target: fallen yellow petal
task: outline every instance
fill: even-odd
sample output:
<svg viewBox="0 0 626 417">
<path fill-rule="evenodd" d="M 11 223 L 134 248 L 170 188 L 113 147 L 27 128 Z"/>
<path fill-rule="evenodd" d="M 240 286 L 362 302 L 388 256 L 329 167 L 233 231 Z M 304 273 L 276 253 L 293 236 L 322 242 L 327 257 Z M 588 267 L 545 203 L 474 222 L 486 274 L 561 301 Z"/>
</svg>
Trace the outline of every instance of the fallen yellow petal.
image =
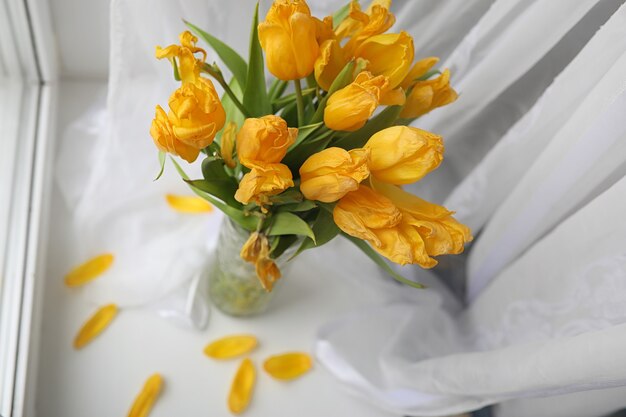
<svg viewBox="0 0 626 417">
<path fill-rule="evenodd" d="M 231 412 L 238 414 L 244 411 L 247 407 L 251 399 L 256 377 L 256 372 L 252 362 L 249 358 L 245 358 L 242 362 L 238 370 L 232 383 L 228 399 L 228 406 Z"/>
<path fill-rule="evenodd" d="M 109 304 L 99 309 L 82 327 L 75 338 L 73 345 L 75 349 L 80 349 L 86 345 L 108 327 L 108 326 L 115 317 L 118 311 L 116 304 Z"/>
<path fill-rule="evenodd" d="M 246 354 L 253 350 L 258 345 L 257 338 L 251 335 L 232 335 L 216 340 L 205 347 L 204 352 L 208 357 L 215 359 L 228 359 Z"/>
<path fill-rule="evenodd" d="M 114 256 L 109 253 L 97 256 L 78 266 L 71 270 L 65 277 L 65 284 L 69 287 L 77 287 L 85 284 L 96 278 L 107 270 L 112 264 L 114 260 Z"/>
<path fill-rule="evenodd" d="M 186 196 L 180 195 L 166 194 L 166 199 L 171 208 L 176 211 L 183 213 L 205 213 L 213 211 L 213 206 L 202 198 L 195 196 Z"/>
<path fill-rule="evenodd" d="M 305 353 L 293 352 L 269 357 L 264 363 L 264 368 L 266 372 L 276 379 L 285 380 L 289 380 L 294 379 L 309 371 L 312 366 L 312 361 L 309 355 Z"/>
<path fill-rule="evenodd" d="M 128 413 L 128 417 L 147 417 L 160 393 L 163 384 L 163 380 L 160 374 L 156 373 L 147 380 L 142 390 L 138 395 L 135 400 L 132 407 Z"/>
</svg>

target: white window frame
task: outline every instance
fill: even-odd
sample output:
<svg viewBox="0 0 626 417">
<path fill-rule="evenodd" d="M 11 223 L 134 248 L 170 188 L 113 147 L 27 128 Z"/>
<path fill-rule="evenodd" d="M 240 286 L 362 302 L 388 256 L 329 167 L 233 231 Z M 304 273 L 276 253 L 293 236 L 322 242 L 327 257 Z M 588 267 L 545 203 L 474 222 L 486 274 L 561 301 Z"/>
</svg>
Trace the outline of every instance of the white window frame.
<svg viewBox="0 0 626 417">
<path fill-rule="evenodd" d="M 50 188 L 50 169 L 53 149 L 57 72 L 55 43 L 47 1 L 42 0 L 0 0 L 0 107 L 0 140 L 2 147 L 0 154 L 0 417 L 34 416 L 37 355 L 38 348 L 40 295 L 43 289 L 44 272 L 41 267 L 46 243 L 48 192 Z"/>
</svg>

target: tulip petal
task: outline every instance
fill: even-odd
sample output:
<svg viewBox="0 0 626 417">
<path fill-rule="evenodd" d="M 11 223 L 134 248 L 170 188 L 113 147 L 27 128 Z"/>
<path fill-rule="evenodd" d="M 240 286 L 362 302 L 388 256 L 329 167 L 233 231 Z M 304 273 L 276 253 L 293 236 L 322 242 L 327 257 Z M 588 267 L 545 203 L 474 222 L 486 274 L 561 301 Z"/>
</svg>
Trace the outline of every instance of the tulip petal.
<svg viewBox="0 0 626 417">
<path fill-rule="evenodd" d="M 257 338 L 251 335 L 232 335 L 214 341 L 205 347 L 204 352 L 208 357 L 215 359 L 229 359 L 246 354 L 250 352 L 257 347 L 258 343 Z"/>
<path fill-rule="evenodd" d="M 264 370 L 273 377 L 280 380 L 291 380 L 299 377 L 310 370 L 312 366 L 312 361 L 309 355 L 305 353 L 294 352 L 273 356 L 267 359 L 264 363 Z"/>
<path fill-rule="evenodd" d="M 205 213 L 213 211 L 213 206 L 205 200 L 199 197 L 195 196 L 188 196 L 168 194 L 166 196 L 166 200 L 170 207 L 174 210 L 183 213 Z"/>
<path fill-rule="evenodd" d="M 80 349 L 89 343 L 107 328 L 118 312 L 118 307 L 114 304 L 109 304 L 99 309 L 81 328 L 75 338 L 73 345 L 75 349 Z"/>
<path fill-rule="evenodd" d="M 136 398 L 128 414 L 128 417 L 147 417 L 151 410 L 162 389 L 163 381 L 161 375 L 157 373 L 151 376 L 145 383 L 141 391 Z"/>
<path fill-rule="evenodd" d="M 69 272 L 65 277 L 65 284 L 69 287 L 77 287 L 85 284 L 93 280 L 110 268 L 114 260 L 114 256 L 109 253 L 105 254 L 99 255 L 76 267 Z"/>
<path fill-rule="evenodd" d="M 252 362 L 249 358 L 245 358 L 242 362 L 234 377 L 228 399 L 228 406 L 230 411 L 236 414 L 243 412 L 248 406 L 251 399 L 256 377 L 256 372 Z"/>
</svg>

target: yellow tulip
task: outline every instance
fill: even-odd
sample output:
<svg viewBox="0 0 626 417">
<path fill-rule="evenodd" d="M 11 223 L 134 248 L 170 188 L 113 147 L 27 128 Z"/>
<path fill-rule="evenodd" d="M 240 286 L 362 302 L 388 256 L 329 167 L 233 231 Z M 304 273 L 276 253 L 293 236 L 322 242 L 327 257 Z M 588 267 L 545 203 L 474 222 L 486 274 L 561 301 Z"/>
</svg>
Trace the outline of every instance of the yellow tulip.
<svg viewBox="0 0 626 417">
<path fill-rule="evenodd" d="M 333 218 L 338 227 L 346 233 L 352 236 L 368 241 L 379 247 L 381 243 L 376 235 L 375 230 L 382 229 L 391 228 L 398 225 L 402 219 L 402 215 L 396 206 L 387 198 L 375 192 L 367 186 L 361 185 L 358 189 L 347 194 L 337 203 L 333 212 Z"/>
<path fill-rule="evenodd" d="M 168 116 L 173 132 L 177 139 L 193 148 L 200 150 L 211 144 L 217 132 L 222 129 L 225 122 L 225 113 L 216 91 L 211 81 L 205 78 L 198 78 L 195 83 L 185 83 L 171 95 L 168 103 L 171 111 Z"/>
<path fill-rule="evenodd" d="M 402 126 L 394 126 L 375 133 L 366 143 L 365 148 L 371 151 L 369 167 L 372 176 L 381 181 L 392 184 L 408 184 L 417 181 L 433 170 L 437 168 L 443 159 L 444 147 L 442 137 L 417 128 Z"/>
<path fill-rule="evenodd" d="M 238 201 L 244 204 L 247 204 L 252 201 L 256 202 L 260 207 L 269 203 L 269 196 L 278 194 L 290 187 L 294 186 L 292 174 L 288 167 L 283 164 L 261 164 L 255 166 L 250 172 L 244 175 L 240 182 L 239 187 L 234 197 Z"/>
<path fill-rule="evenodd" d="M 472 239 L 469 229 L 454 219 L 451 212 L 442 207 L 425 201 L 404 191 L 395 185 L 385 184 L 372 179 L 371 184 L 375 190 L 363 185 L 356 191 L 347 194 L 335 207 L 333 214 L 334 220 L 338 227 L 349 235 L 368 241 L 376 251 L 393 262 L 403 265 L 408 264 L 417 264 L 425 268 L 433 268 L 437 263 L 433 256 L 462 253 L 465 243 Z"/>
<path fill-rule="evenodd" d="M 434 79 L 423 81 L 416 81 L 407 98 L 405 105 L 400 113 L 400 117 L 405 118 L 415 118 L 427 113 L 434 109 L 448 104 L 454 102 L 458 97 L 458 93 L 449 85 L 450 72 L 446 69 L 440 76 Z"/>
<path fill-rule="evenodd" d="M 294 143 L 298 133 L 298 129 L 294 128 L 288 128 L 287 124 L 281 117 L 273 115 L 269 115 L 259 118 L 247 118 L 237 135 L 237 152 L 240 163 L 248 168 L 252 168 L 260 164 L 272 164 L 280 162 L 286 154 L 289 147 Z"/>
<path fill-rule="evenodd" d="M 360 182 L 369 177 L 368 162 L 369 150 L 363 149 L 354 149 L 349 151 L 339 148 L 331 147 L 310 156 L 300 168 L 301 185 L 300 190 L 307 199 L 320 201 L 328 203 L 336 201 L 349 192 L 357 189 Z"/>
<path fill-rule="evenodd" d="M 240 254 L 241 258 L 248 262 L 255 264 L 256 274 L 263 288 L 269 292 L 272 290 L 274 282 L 281 278 L 281 273 L 278 267 L 270 257 L 270 246 L 267 237 L 263 234 L 257 232 L 253 232 L 242 248 Z"/>
<path fill-rule="evenodd" d="M 336 37 L 341 40 L 347 37 L 358 37 L 364 33 L 361 32 L 369 33 L 370 36 L 383 33 L 391 27 L 395 21 L 395 17 L 389 11 L 391 4 L 391 0 L 373 0 L 366 11 L 367 12 L 363 12 L 358 1 L 351 1 L 349 15 L 339 25 L 335 30 Z"/>
<path fill-rule="evenodd" d="M 307 77 L 313 70 L 314 62 L 318 55 L 317 25 L 311 14 L 308 6 L 304 0 L 275 0 L 267 14 L 265 21 L 259 24 L 258 29 L 259 40 L 262 48 L 265 52 L 268 69 L 273 75 L 282 80 L 292 80 Z"/>
<path fill-rule="evenodd" d="M 161 151 L 170 153 L 179 156 L 190 163 L 196 160 L 199 154 L 200 150 L 185 143 L 177 138 L 173 131 L 173 127 L 164 110 L 160 106 L 156 106 L 156 113 L 151 125 L 150 132 L 154 142 Z"/>
<path fill-rule="evenodd" d="M 180 45 L 171 45 L 164 48 L 157 46 L 155 55 L 157 59 L 161 59 L 166 58 L 172 61 L 176 58 L 178 59 L 178 71 L 182 82 L 194 82 L 199 77 L 201 66 L 206 59 L 206 50 L 195 46 L 198 39 L 188 31 L 184 31 L 179 35 Z M 202 60 L 196 59 L 194 53 L 202 53 Z"/>
<path fill-rule="evenodd" d="M 333 39 L 330 39 L 325 41 L 321 44 L 319 56 L 315 62 L 314 68 L 316 81 L 322 89 L 328 91 L 331 85 L 337 76 L 348 62 L 337 40 Z"/>
<path fill-rule="evenodd" d="M 406 92 L 417 82 L 419 78 L 427 74 L 430 69 L 439 62 L 439 58 L 435 57 L 427 57 L 416 62 L 411 69 L 403 81 L 402 81 L 401 86 Z"/>
<path fill-rule="evenodd" d="M 435 256 L 447 254 L 458 254 L 462 252 L 465 244 L 473 239 L 469 228 L 452 217 L 454 213 L 441 206 L 431 203 L 404 191 L 399 187 L 372 179 L 371 183 L 374 189 L 379 193 L 390 199 L 403 214 L 404 221 L 413 228 L 417 230 L 424 242 L 426 251 L 429 256 Z"/>
<path fill-rule="evenodd" d="M 260 258 L 260 259 L 256 264 L 256 273 L 263 287 L 267 292 L 271 292 L 274 284 L 277 280 L 281 278 L 281 273 L 278 267 L 274 261 L 268 256 Z"/>
<path fill-rule="evenodd" d="M 379 104 L 403 104 L 405 98 L 402 90 L 392 90 L 388 78 L 384 76 L 374 76 L 368 72 L 360 72 L 354 82 L 332 94 L 328 100 L 324 113 L 324 122 L 328 128 L 339 131 L 355 131 L 364 126 Z"/>
<path fill-rule="evenodd" d="M 395 16 L 389 10 L 390 6 L 390 2 L 378 2 L 383 4 L 378 4 L 374 1 L 365 13 L 361 11 L 358 1 L 351 3 L 349 18 L 357 23 L 352 25 L 349 41 L 345 45 L 344 49 L 348 54 L 352 55 L 357 48 L 366 40 L 371 37 L 385 32 L 395 24 Z"/>
<path fill-rule="evenodd" d="M 233 158 L 233 154 L 235 145 L 235 141 L 237 128 L 237 123 L 230 121 L 226 126 L 223 133 L 221 138 L 220 151 L 221 155 L 225 162 L 228 167 L 233 168 L 237 165 Z"/>
<path fill-rule="evenodd" d="M 376 75 L 383 75 L 389 78 L 391 88 L 396 88 L 404 80 L 410 69 L 414 56 L 413 38 L 405 32 L 397 34 L 382 34 L 370 37 L 363 41 L 356 49 L 354 53 L 355 57 L 363 58 L 369 62 L 366 69 Z"/>
</svg>

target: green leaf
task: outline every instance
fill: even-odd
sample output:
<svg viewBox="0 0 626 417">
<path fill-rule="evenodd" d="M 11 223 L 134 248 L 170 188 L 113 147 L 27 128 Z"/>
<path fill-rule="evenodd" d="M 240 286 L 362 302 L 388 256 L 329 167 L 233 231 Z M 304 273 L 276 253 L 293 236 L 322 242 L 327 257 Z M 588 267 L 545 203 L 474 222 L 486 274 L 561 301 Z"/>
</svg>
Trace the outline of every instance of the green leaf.
<svg viewBox="0 0 626 417">
<path fill-rule="evenodd" d="M 335 131 L 329 130 L 312 139 L 305 142 L 301 142 L 298 147 L 287 153 L 282 163 L 287 165 L 296 177 L 299 169 L 309 156 L 322 150 L 329 144 Z"/>
<path fill-rule="evenodd" d="M 320 209 L 316 218 L 312 226 L 312 229 L 316 237 L 316 242 L 310 239 L 305 239 L 294 255 L 290 259 L 294 258 L 305 250 L 321 246 L 329 242 L 333 239 L 340 233 L 340 229 L 336 225 L 333 219 L 332 211 L 331 213 L 323 209 Z"/>
<path fill-rule="evenodd" d="M 297 203 L 289 203 L 281 205 L 277 208 L 277 211 L 282 212 L 303 212 L 311 210 L 317 207 L 317 204 L 313 201 L 309 200 L 305 200 Z"/>
<path fill-rule="evenodd" d="M 335 146 L 348 150 L 363 147 L 370 137 L 379 131 L 394 125 L 402 109 L 402 106 L 389 106 L 375 117 L 368 121 L 362 128 L 343 137 L 335 142 Z"/>
<path fill-rule="evenodd" d="M 300 235 L 308 237 L 314 241 L 315 241 L 315 236 L 309 225 L 302 219 L 293 213 L 285 212 L 279 212 L 273 216 L 270 224 L 269 235 L 271 236 L 286 235 Z"/>
<path fill-rule="evenodd" d="M 426 287 L 423 284 L 409 280 L 396 272 L 387 262 L 384 258 L 377 253 L 369 244 L 362 240 L 354 237 L 342 232 L 341 234 L 349 240 L 379 266 L 389 274 L 396 280 L 412 287 L 422 289 Z"/>
<path fill-rule="evenodd" d="M 350 9 L 350 3 L 348 3 L 335 12 L 332 16 L 333 22 L 333 28 L 335 29 L 348 17 Z"/>
<path fill-rule="evenodd" d="M 355 65 L 357 64 L 352 60 L 346 64 L 342 70 L 337 76 L 331 85 L 326 96 L 322 99 L 316 111 L 311 119 L 310 123 L 312 124 L 323 121 L 324 111 L 327 102 L 330 96 L 335 92 L 345 87 L 353 81 Z"/>
<path fill-rule="evenodd" d="M 279 257 L 291 246 L 298 240 L 298 235 L 285 235 L 283 236 L 276 236 L 271 249 L 271 256 L 274 260 Z"/>
<path fill-rule="evenodd" d="M 270 201 L 274 204 L 280 204 L 297 203 L 302 202 L 304 198 L 301 192 L 295 187 L 292 187 L 279 194 L 270 197 Z"/>
<path fill-rule="evenodd" d="M 164 171 L 164 169 L 166 158 L 166 153 L 162 151 L 159 151 L 158 156 L 159 161 L 160 165 L 160 171 L 159 171 L 157 176 L 156 177 L 153 181 L 157 181 L 162 175 Z"/>
<path fill-rule="evenodd" d="M 180 165 L 176 161 L 174 158 L 170 158 L 179 174 L 187 183 L 195 194 L 209 202 L 219 209 L 237 223 L 245 229 L 249 231 L 254 231 L 257 227 L 259 219 L 253 216 L 247 215 L 241 210 L 232 207 L 213 197 L 209 194 L 199 189 L 188 182 L 189 178 Z"/>
<path fill-rule="evenodd" d="M 232 73 L 234 78 L 239 82 L 240 86 L 246 86 L 248 67 L 244 59 L 235 51 L 225 43 L 194 25 L 189 22 L 185 21 L 185 24 L 199 37 L 209 44 Z"/>
<path fill-rule="evenodd" d="M 202 170 L 204 179 L 194 180 L 185 179 L 185 181 L 192 186 L 202 191 L 210 194 L 216 197 L 233 207 L 237 208 L 241 208 L 242 204 L 235 199 L 234 195 L 238 188 L 238 185 L 235 179 L 227 174 L 224 168 L 225 166 L 223 160 L 210 158 L 204 160 L 202 164 Z"/>
<path fill-rule="evenodd" d="M 322 121 L 317 123 L 300 127 L 298 130 L 298 135 L 294 143 L 289 147 L 288 152 L 289 152 L 295 148 L 304 141 L 315 132 L 319 128 L 323 125 Z"/>
<path fill-rule="evenodd" d="M 237 106 L 233 101 L 228 94 L 224 93 L 224 94 L 221 100 L 226 115 L 225 126 L 231 121 L 236 122 L 238 129 L 244 123 L 245 117 L 241 112 Z M 237 98 L 241 100 L 243 95 L 243 91 L 237 79 L 233 78 L 229 84 L 231 89 Z M 223 128 L 218 134 L 221 139 Z"/>
<path fill-rule="evenodd" d="M 296 94 L 292 92 L 292 94 L 272 100 L 273 109 L 275 113 L 282 108 L 296 101 Z M 316 88 L 310 88 L 302 90 L 303 97 L 315 94 Z"/>
<path fill-rule="evenodd" d="M 258 38 L 258 14 L 259 4 L 257 3 L 253 20 L 250 39 L 250 51 L 248 71 L 245 86 L 243 100 L 243 105 L 249 112 L 252 117 L 259 117 L 272 113 L 272 107 L 268 97 L 265 80 L 264 63 L 262 50 Z"/>
<path fill-rule="evenodd" d="M 288 82 L 283 80 L 275 79 L 272 84 L 269 91 L 269 97 L 271 101 L 273 101 L 278 98 L 282 96 L 288 85 Z"/>
</svg>

